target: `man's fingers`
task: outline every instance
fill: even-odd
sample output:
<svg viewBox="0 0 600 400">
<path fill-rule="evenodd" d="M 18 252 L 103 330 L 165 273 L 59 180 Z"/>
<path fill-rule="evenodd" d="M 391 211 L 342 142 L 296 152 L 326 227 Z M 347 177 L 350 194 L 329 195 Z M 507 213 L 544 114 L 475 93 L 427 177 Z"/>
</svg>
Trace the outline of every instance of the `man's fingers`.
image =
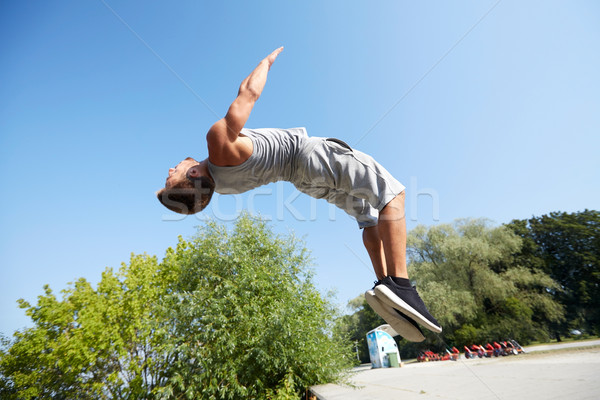
<svg viewBox="0 0 600 400">
<path fill-rule="evenodd" d="M 282 46 L 272 52 L 267 58 L 270 66 L 273 62 L 274 62 L 277 57 L 283 50 L 283 46 Z"/>
</svg>

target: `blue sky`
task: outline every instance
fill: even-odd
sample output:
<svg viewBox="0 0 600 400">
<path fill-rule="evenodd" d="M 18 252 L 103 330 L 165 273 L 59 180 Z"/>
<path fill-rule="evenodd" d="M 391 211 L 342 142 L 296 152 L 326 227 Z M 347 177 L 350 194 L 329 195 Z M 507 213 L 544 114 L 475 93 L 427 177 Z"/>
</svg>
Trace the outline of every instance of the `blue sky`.
<svg viewBox="0 0 600 400">
<path fill-rule="evenodd" d="M 46 283 L 57 292 L 81 276 L 96 283 L 105 267 L 118 268 L 133 253 L 163 254 L 180 236 L 191 237 L 206 216 L 231 222 L 242 208 L 271 219 L 274 231 L 302 236 L 313 255 L 317 286 L 324 292 L 335 288 L 340 305 L 371 287 L 374 277 L 355 222 L 341 212 L 296 193 L 289 183 L 273 184 L 241 196 L 217 196 L 204 214 L 182 219 L 162 208 L 153 194 L 164 182 L 168 168 L 187 156 L 206 158 L 205 131 L 227 111 L 241 81 L 265 55 L 282 44 L 286 48 L 272 68 L 267 85 L 246 127 L 306 127 L 310 135 L 338 137 L 373 156 L 407 186 L 407 227 L 450 222 L 460 217 L 487 218 L 498 224 L 555 211 L 572 212 L 600 207 L 600 76 L 600 7 L 596 1 L 555 1 L 361 2 L 355 1 L 239 2 L 27 1 L 0 2 L 0 178 L 3 183 L 0 201 L 0 331 L 7 335 L 31 323 L 15 303 L 19 297 L 34 302 Z"/>
</svg>

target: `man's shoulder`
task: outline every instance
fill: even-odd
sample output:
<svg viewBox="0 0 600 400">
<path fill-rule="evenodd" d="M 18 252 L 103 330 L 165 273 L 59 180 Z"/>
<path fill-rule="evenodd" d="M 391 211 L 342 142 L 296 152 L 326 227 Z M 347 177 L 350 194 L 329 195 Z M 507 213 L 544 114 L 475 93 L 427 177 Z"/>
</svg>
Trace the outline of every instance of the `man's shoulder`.
<svg viewBox="0 0 600 400">
<path fill-rule="evenodd" d="M 247 134 L 282 136 L 303 136 L 308 137 L 307 129 L 304 127 L 282 128 L 265 127 L 261 128 L 243 128 L 239 134 Z"/>
<path fill-rule="evenodd" d="M 227 125 L 223 126 L 216 122 L 211 128 L 207 134 L 207 145 L 209 157 L 208 158 L 213 165 L 220 166 L 233 166 L 241 164 L 249 158 L 253 151 L 253 145 L 252 140 L 245 135 L 240 135 L 241 131 L 234 140 L 229 140 L 226 135 L 220 134 L 219 129 L 227 129 Z"/>
</svg>

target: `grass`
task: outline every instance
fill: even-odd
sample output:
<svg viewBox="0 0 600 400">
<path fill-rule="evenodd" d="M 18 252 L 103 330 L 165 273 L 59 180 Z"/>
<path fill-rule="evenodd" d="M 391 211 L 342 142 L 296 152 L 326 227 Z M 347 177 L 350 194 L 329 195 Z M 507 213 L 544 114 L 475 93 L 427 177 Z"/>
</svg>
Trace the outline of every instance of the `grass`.
<svg viewBox="0 0 600 400">
<path fill-rule="evenodd" d="M 586 335 L 584 336 L 574 337 L 570 337 L 560 338 L 563 339 L 559 342 L 555 339 L 549 341 L 543 342 L 535 341 L 527 344 L 528 347 L 540 345 L 557 344 L 563 343 L 580 342 L 592 340 L 596 340 L 600 338 L 599 336 L 594 336 Z"/>
<path fill-rule="evenodd" d="M 600 350 L 600 345 L 594 345 L 592 346 L 572 347 L 568 348 L 558 349 L 553 349 L 538 351 L 531 353 L 525 353 L 519 356 L 525 356 L 529 357 L 533 356 L 542 355 L 562 353 L 569 352 L 587 352 Z"/>
</svg>

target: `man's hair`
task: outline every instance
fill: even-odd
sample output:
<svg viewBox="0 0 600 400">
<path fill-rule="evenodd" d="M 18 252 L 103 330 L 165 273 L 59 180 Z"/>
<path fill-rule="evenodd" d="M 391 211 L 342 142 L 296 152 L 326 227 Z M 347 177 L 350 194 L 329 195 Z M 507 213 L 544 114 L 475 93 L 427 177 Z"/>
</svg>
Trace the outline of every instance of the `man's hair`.
<svg viewBox="0 0 600 400">
<path fill-rule="evenodd" d="M 168 188 L 162 188 L 156 194 L 159 201 L 170 210 L 181 214 L 190 215 L 202 211 L 209 203 L 214 192 L 215 186 L 214 182 L 205 176 L 194 178 L 188 177 Z"/>
</svg>

